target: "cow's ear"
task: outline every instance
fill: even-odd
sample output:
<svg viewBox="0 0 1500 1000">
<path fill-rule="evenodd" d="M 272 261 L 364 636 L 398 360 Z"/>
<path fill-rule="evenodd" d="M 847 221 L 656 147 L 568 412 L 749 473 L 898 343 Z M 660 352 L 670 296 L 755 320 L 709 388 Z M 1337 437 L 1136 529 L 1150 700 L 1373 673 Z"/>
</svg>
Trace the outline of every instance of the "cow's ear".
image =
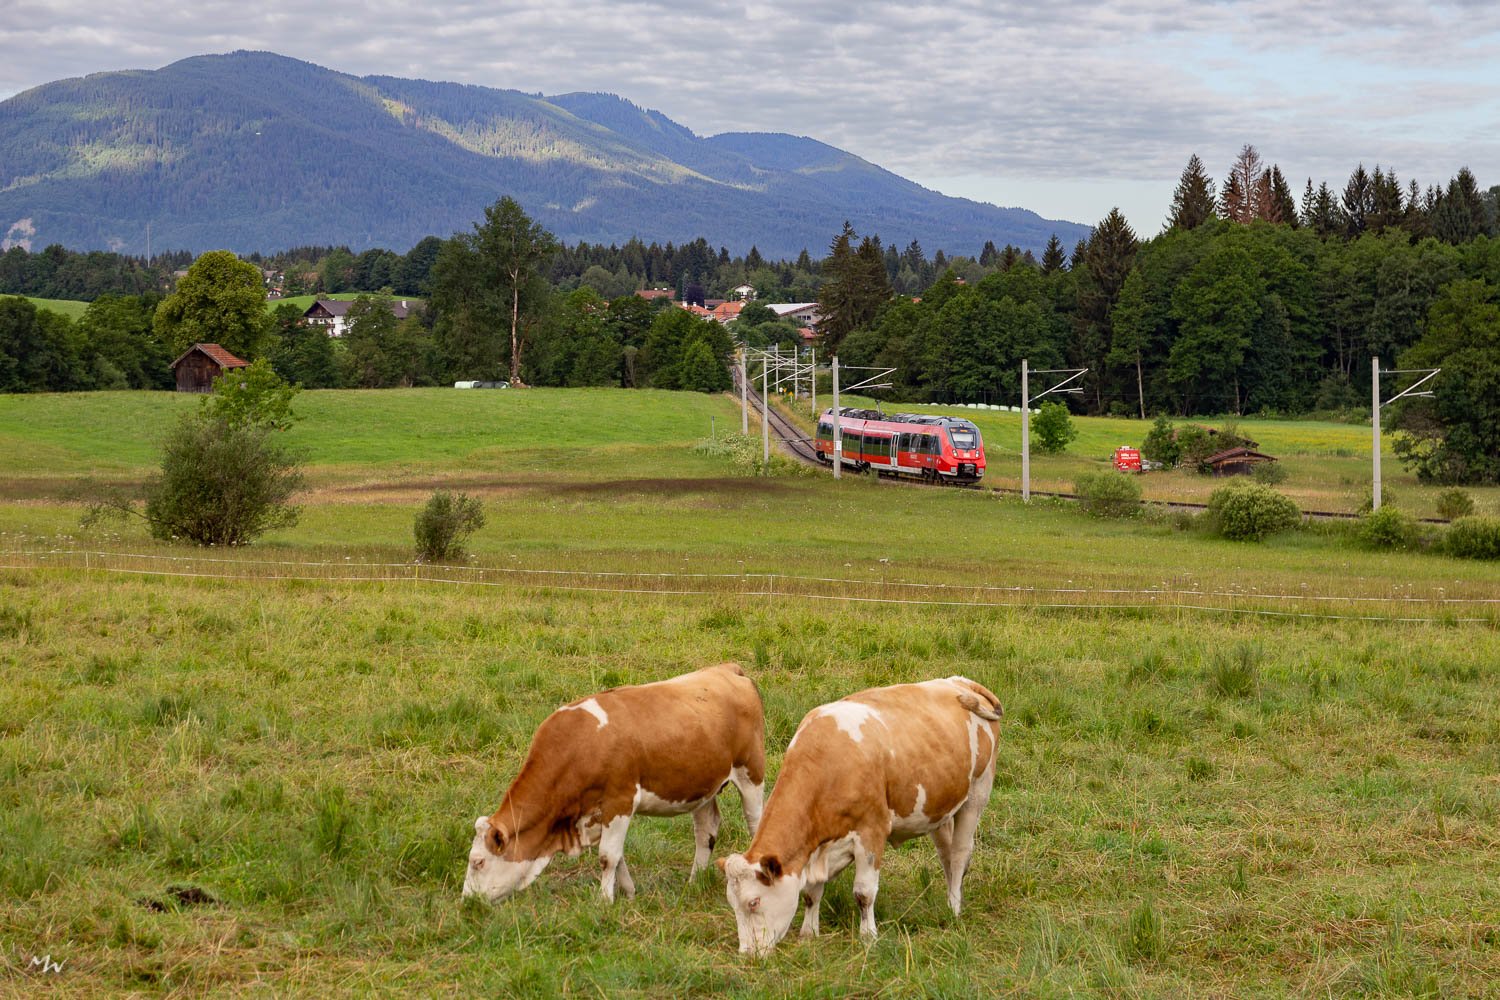
<svg viewBox="0 0 1500 1000">
<path fill-rule="evenodd" d="M 721 873 L 727 875 L 726 868 L 727 860 L 725 857 L 721 857 L 716 860 L 716 864 Z"/>
<path fill-rule="evenodd" d="M 501 832 L 497 829 L 491 829 L 486 838 L 486 843 L 491 852 L 498 856 L 502 854 L 504 849 L 504 838 Z"/>
<path fill-rule="evenodd" d="M 778 858 L 774 856 L 767 856 L 760 861 L 760 870 L 757 874 L 758 880 L 769 886 L 773 881 L 782 875 L 782 868 Z"/>
</svg>

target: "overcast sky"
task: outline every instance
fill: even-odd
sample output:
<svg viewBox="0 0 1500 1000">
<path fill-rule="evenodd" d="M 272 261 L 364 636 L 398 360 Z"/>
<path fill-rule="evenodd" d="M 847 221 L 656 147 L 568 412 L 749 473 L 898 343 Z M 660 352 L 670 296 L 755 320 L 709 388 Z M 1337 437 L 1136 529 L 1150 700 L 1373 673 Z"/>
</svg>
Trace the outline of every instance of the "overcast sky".
<svg viewBox="0 0 1500 1000">
<path fill-rule="evenodd" d="M 1267 162 L 1279 163 L 1299 196 L 1308 176 L 1340 187 L 1356 163 L 1394 168 L 1402 181 L 1441 182 L 1467 164 L 1485 187 L 1500 183 L 1500 4 L 1489 0 L 1320 2 L 1316 0 L 1169 0 L 1106 4 L 1068 0 L 912 2 L 568 2 L 325 0 L 314 7 L 273 0 L 122 4 L 115 0 L 0 0 L 0 99 L 55 79 L 126 68 L 155 68 L 189 55 L 245 49 L 270 50 L 350 73 L 422 77 L 534 92 L 609 91 L 661 112 L 703 135 L 734 130 L 785 131 L 829 142 L 942 192 L 1034 209 L 1047 217 L 1094 223 L 1117 204 L 1142 236 L 1159 231 L 1183 165 L 1195 151 L 1219 180 L 1244 142 L 1255 144 Z"/>
</svg>

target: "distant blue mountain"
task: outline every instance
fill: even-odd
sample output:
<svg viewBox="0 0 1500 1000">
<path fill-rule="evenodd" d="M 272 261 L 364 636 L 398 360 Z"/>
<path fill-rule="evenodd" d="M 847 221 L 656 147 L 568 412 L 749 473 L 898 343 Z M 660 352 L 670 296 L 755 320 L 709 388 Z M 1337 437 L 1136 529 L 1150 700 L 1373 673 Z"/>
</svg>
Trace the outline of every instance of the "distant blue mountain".
<svg viewBox="0 0 1500 1000">
<path fill-rule="evenodd" d="M 159 70 L 104 73 L 46 84 L 0 103 L 0 239 L 143 253 L 149 221 L 154 248 L 261 250 L 320 243 L 404 250 L 426 235 L 466 230 L 500 195 L 511 194 L 540 222 L 566 242 L 685 241 L 701 236 L 741 254 L 755 244 L 766 257 L 793 257 L 804 247 L 819 256 L 845 221 L 900 248 L 916 238 L 925 250 L 976 255 L 987 240 L 1039 251 L 1054 232 L 1069 247 L 1088 234 L 1085 225 L 1045 220 L 1032 212 L 943 196 L 825 143 L 784 134 L 732 133 L 703 138 L 664 116 L 612 95 L 588 93 L 541 97 L 508 90 L 376 76 L 359 78 L 270 53 L 239 52 L 185 59 Z"/>
</svg>

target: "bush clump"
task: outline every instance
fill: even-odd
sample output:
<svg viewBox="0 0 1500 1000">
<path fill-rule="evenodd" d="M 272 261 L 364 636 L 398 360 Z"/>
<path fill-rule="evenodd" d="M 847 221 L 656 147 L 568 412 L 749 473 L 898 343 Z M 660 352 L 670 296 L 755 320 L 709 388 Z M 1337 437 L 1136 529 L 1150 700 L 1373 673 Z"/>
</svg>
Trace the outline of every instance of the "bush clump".
<svg viewBox="0 0 1500 1000">
<path fill-rule="evenodd" d="M 1279 462 L 1262 462 L 1253 467 L 1251 475 L 1255 482 L 1270 486 L 1282 484 L 1287 480 L 1289 474 L 1284 466 Z"/>
<path fill-rule="evenodd" d="M 1043 454 L 1061 454 L 1079 433 L 1072 422 L 1066 404 L 1050 401 L 1042 404 L 1032 424 L 1036 450 Z"/>
<path fill-rule="evenodd" d="M 1301 512 L 1292 500 L 1268 486 L 1251 481 L 1219 488 L 1213 492 L 1208 503 L 1208 512 L 1219 533 L 1231 540 L 1259 541 L 1268 535 L 1296 526 L 1301 521 Z"/>
<path fill-rule="evenodd" d="M 1462 489 L 1453 488 L 1443 491 L 1438 497 L 1436 507 L 1440 517 L 1451 521 L 1474 514 L 1475 506 L 1472 496 Z"/>
<path fill-rule="evenodd" d="M 1447 552 L 1451 555 L 1463 558 L 1490 560 L 1500 559 L 1500 519 L 1475 516 L 1467 516 L 1454 521 L 1447 534 L 1444 545 Z"/>
<path fill-rule="evenodd" d="M 144 515 L 153 537 L 166 541 L 182 539 L 206 546 L 246 544 L 268 531 L 296 524 L 300 510 L 289 502 L 304 483 L 296 458 L 285 447 L 271 439 L 272 429 L 265 425 L 232 423 L 227 419 L 204 412 L 186 415 L 167 435 L 160 474 L 147 487 Z"/>
<path fill-rule="evenodd" d="M 1163 414 L 1156 418 L 1141 447 L 1141 455 L 1147 460 L 1168 469 L 1174 468 L 1177 464 L 1180 456 L 1180 447 L 1177 440 L 1175 427 L 1170 419 Z"/>
<path fill-rule="evenodd" d="M 473 532 L 483 527 L 485 521 L 481 501 L 464 493 L 453 494 L 442 489 L 434 493 L 415 519 L 414 530 L 418 556 L 424 561 L 441 561 L 462 555 L 464 545 Z"/>
<path fill-rule="evenodd" d="M 1090 515 L 1107 518 L 1122 518 L 1135 516 L 1140 513 L 1141 487 L 1133 477 L 1115 472 L 1098 472 L 1082 474 L 1075 483 L 1074 492 L 1080 497 L 1083 508 Z"/>
<path fill-rule="evenodd" d="M 1412 546 L 1417 539 L 1418 530 L 1415 518 L 1395 507 L 1383 506 L 1380 510 L 1370 512 L 1362 517 L 1358 531 L 1362 540 L 1373 547 L 1387 549 L 1403 549 Z"/>
</svg>

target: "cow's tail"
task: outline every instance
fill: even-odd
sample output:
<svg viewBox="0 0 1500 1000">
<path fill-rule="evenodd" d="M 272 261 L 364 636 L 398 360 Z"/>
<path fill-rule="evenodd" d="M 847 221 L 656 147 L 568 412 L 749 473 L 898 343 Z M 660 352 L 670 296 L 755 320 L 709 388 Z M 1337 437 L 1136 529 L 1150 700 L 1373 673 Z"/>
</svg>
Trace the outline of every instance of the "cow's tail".
<svg viewBox="0 0 1500 1000">
<path fill-rule="evenodd" d="M 961 678 L 962 685 L 971 689 L 958 696 L 959 703 L 969 712 L 987 721 L 999 721 L 1003 715 L 1003 709 L 997 696 L 982 685 L 966 678 Z"/>
</svg>

